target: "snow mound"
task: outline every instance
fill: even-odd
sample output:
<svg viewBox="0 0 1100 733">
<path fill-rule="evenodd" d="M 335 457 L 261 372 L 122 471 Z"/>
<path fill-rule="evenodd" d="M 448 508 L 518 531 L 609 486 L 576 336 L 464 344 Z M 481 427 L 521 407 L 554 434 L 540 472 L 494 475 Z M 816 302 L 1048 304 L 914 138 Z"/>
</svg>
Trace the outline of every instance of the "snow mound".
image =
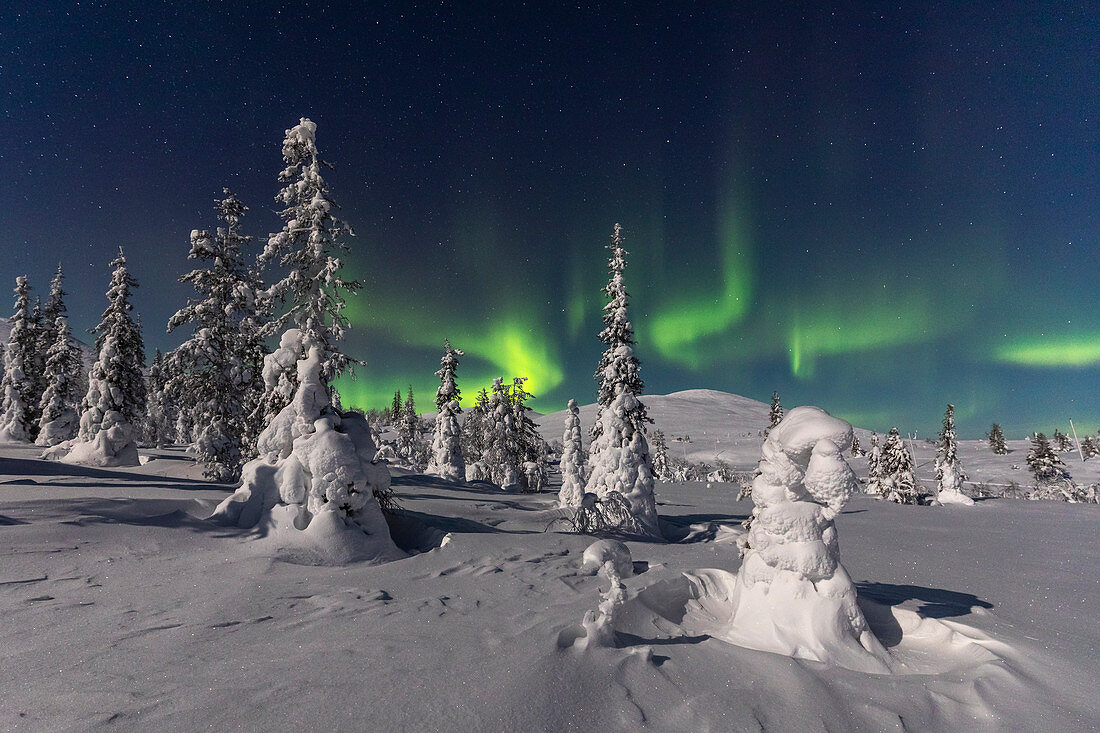
<svg viewBox="0 0 1100 733">
<path fill-rule="evenodd" d="M 280 370 L 291 367 L 285 352 L 292 349 L 308 355 L 296 362 L 298 386 L 293 399 L 258 437 L 260 456 L 242 468 L 242 487 L 216 507 L 212 520 L 244 528 L 261 527 L 263 536 L 259 546 L 286 560 L 308 564 L 342 564 L 355 561 L 383 562 L 405 556 L 394 544 L 374 493 L 389 488 L 389 473 L 385 465 L 372 460 L 377 452 L 366 421 L 357 414 L 336 412 L 331 405 L 321 375 L 321 353 L 299 330 L 292 329 L 283 335 L 279 349 L 265 360 L 265 380 L 270 386 L 280 382 Z"/>
<path fill-rule="evenodd" d="M 721 622 L 714 635 L 744 647 L 833 664 L 859 671 L 884 673 L 889 671 L 889 656 L 872 632 L 857 603 L 855 588 L 840 562 L 834 519 L 858 485 L 854 474 L 840 453 L 852 444 L 852 426 L 816 407 L 801 407 L 791 410 L 766 439 L 751 493 L 754 505 L 743 562 L 736 576 L 721 569 L 686 575 L 699 590 L 697 604 Z"/>
<path fill-rule="evenodd" d="M 582 572 L 591 575 L 596 574 L 606 562 L 612 562 L 615 569 L 619 576 L 624 578 L 633 576 L 633 562 L 629 548 L 623 543 L 617 540 L 607 539 L 601 539 L 588 546 L 583 553 L 582 562 Z"/>
</svg>

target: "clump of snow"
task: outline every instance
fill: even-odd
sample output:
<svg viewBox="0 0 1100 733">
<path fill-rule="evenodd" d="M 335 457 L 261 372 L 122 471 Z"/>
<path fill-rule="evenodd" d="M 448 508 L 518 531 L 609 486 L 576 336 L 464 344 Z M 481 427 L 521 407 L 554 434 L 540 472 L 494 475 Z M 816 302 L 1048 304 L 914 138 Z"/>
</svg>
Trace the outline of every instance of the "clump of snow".
<svg viewBox="0 0 1100 733">
<path fill-rule="evenodd" d="M 560 465 L 562 480 L 559 496 L 559 505 L 564 508 L 579 506 L 583 497 L 585 480 L 584 471 L 585 456 L 583 450 L 579 411 L 575 399 L 570 399 L 562 439 L 563 447 Z"/>
<path fill-rule="evenodd" d="M 888 672 L 888 655 L 872 633 L 856 601 L 855 588 L 840 562 L 834 519 L 856 489 L 857 479 L 841 453 L 852 444 L 852 426 L 814 406 L 793 408 L 765 440 L 752 492 L 754 508 L 743 561 L 736 577 L 722 571 L 705 571 L 704 595 L 727 604 L 730 616 L 718 636 L 740 646 L 838 665 L 865 672 Z"/>
<path fill-rule="evenodd" d="M 335 564 L 363 560 L 381 562 L 403 556 L 390 537 L 388 526 L 373 492 L 388 489 L 390 475 L 385 465 L 371 461 L 377 452 L 366 420 L 354 413 L 340 413 L 332 408 L 322 376 L 322 352 L 301 332 L 293 328 L 283 335 L 280 350 L 266 359 L 264 373 L 269 385 L 282 379 L 278 369 L 287 367 L 284 350 L 296 350 L 300 345 L 308 356 L 296 362 L 298 387 L 292 400 L 258 437 L 259 457 L 243 466 L 241 487 L 217 507 L 212 519 L 242 527 L 263 526 L 267 533 L 264 541 L 299 561 Z"/>
<path fill-rule="evenodd" d="M 614 633 L 614 623 L 616 614 L 624 605 L 626 598 L 622 578 L 614 559 L 607 559 L 600 568 L 599 573 L 609 580 L 610 584 L 608 591 L 602 597 L 597 609 L 587 611 L 582 621 L 583 635 L 575 640 L 574 647 L 581 650 L 597 647 L 611 647 L 615 646 Z"/>
<path fill-rule="evenodd" d="M 582 555 L 582 572 L 594 574 L 608 562 L 612 562 L 619 577 L 631 577 L 633 573 L 633 562 L 629 548 L 623 543 L 617 540 L 609 539 L 601 539 L 588 546 Z"/>
</svg>

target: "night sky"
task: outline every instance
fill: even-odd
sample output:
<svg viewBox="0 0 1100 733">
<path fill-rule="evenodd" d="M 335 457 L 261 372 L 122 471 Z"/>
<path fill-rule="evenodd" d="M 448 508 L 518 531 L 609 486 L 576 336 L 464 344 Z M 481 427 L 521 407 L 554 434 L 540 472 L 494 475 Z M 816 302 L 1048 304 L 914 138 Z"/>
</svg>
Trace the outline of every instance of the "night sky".
<svg viewBox="0 0 1100 733">
<path fill-rule="evenodd" d="M 815 403 L 866 428 L 935 433 L 946 402 L 955 402 L 961 435 L 978 438 L 996 420 L 1012 439 L 1034 430 L 1100 427 L 1100 133 L 1100 13 L 1094 3 L 858 3 L 832 9 L 813 3 L 582 3 L 159 3 L 38 1 L 0 9 L 0 279 L 5 292 L 25 272 L 41 296 L 59 260 L 65 269 L 73 329 L 91 328 L 104 308 L 109 259 L 121 244 L 141 285 L 135 297 L 149 351 L 179 343 L 163 326 L 191 293 L 175 279 L 186 271 L 190 229 L 215 227 L 213 200 L 228 185 L 251 208 L 243 227 L 261 241 L 281 226 L 276 204 L 283 132 L 304 116 L 314 119 L 333 197 L 357 234 L 347 268 L 366 285 L 349 310 L 354 327 L 345 350 L 367 362 L 355 383 L 340 383 L 346 403 L 380 407 L 409 382 L 429 410 L 443 338 L 467 352 L 458 376 L 467 400 L 494 376 L 526 376 L 542 412 L 593 401 L 607 241 L 615 221 L 623 224 L 630 254 L 627 280 L 648 393 L 707 386 L 766 401 L 777 388 L 787 406 Z"/>
</svg>

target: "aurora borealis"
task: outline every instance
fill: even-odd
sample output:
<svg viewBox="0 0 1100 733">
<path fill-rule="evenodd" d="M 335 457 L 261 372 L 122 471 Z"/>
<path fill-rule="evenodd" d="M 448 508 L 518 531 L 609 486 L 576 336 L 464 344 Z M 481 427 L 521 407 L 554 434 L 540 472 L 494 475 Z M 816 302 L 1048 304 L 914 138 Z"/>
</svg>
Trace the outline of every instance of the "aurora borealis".
<svg viewBox="0 0 1100 733">
<path fill-rule="evenodd" d="M 175 279 L 187 269 L 188 232 L 215 225 L 211 201 L 228 185 L 250 208 L 243 227 L 261 239 L 281 226 L 275 213 L 282 132 L 304 115 L 316 120 L 333 196 L 357 234 L 347 267 L 365 286 L 350 305 L 349 353 L 368 362 L 341 391 L 353 405 L 381 406 L 411 382 L 423 409 L 429 408 L 444 337 L 467 353 L 458 375 L 466 401 L 495 376 L 528 376 L 536 410 L 592 401 L 608 237 L 615 221 L 623 223 L 630 255 L 627 277 L 647 392 L 709 387 L 765 400 L 778 388 L 785 405 L 817 404 L 866 428 L 934 432 L 947 402 L 956 404 L 960 435 L 977 438 L 996 420 L 1013 439 L 1033 430 L 1100 428 L 1100 289 L 1095 285 L 1100 244 L 1098 11 L 1092 4 L 878 4 L 601 3 L 572 8 L 559 3 L 174 4 L 44 2 L 0 11 L 0 88 L 6 132 L 0 140 L 2 282 L 25 272 L 41 295 L 59 259 L 65 267 L 74 332 L 93 326 L 103 306 L 110 255 L 122 244 L 141 283 L 136 298 L 149 349 L 175 346 L 162 325 L 189 294 Z"/>
</svg>

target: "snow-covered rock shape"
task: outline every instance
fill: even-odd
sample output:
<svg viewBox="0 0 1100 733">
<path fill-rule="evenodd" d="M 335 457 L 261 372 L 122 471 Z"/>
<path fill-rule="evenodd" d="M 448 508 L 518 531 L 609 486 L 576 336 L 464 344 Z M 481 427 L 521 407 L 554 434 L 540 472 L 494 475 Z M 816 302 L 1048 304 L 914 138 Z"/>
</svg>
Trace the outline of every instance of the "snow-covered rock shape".
<svg viewBox="0 0 1100 733">
<path fill-rule="evenodd" d="M 390 476 L 384 464 L 372 462 L 377 450 L 365 419 L 354 413 L 339 413 L 332 408 L 322 377 L 322 351 L 306 341 L 303 333 L 293 328 L 283 336 L 280 350 L 267 358 L 264 371 L 267 381 L 279 380 L 279 368 L 288 366 L 281 350 L 308 346 L 308 356 L 296 362 L 298 386 L 293 399 L 258 437 L 259 457 L 243 466 L 241 487 L 217 507 L 211 519 L 244 528 L 263 526 L 267 535 L 265 541 L 275 543 L 280 551 L 306 556 L 309 562 L 336 564 L 355 561 L 384 562 L 405 556 L 393 543 L 386 521 L 372 492 L 388 488 Z"/>
<path fill-rule="evenodd" d="M 588 546 L 582 556 L 582 572 L 595 575 L 607 562 L 611 561 L 619 576 L 624 578 L 633 576 L 633 565 L 632 558 L 629 548 L 621 541 L 610 539 L 600 539 Z"/>
<path fill-rule="evenodd" d="M 745 556 L 737 576 L 719 594 L 725 596 L 732 614 L 718 635 L 737 645 L 841 666 L 860 671 L 882 673 L 888 671 L 888 655 L 870 629 L 856 602 L 855 588 L 840 562 L 834 519 L 857 487 L 856 477 L 842 455 L 852 441 L 852 426 L 814 406 L 793 408 L 770 433 L 763 446 L 758 475 L 753 482 L 752 496 L 754 508 Z"/>
</svg>

